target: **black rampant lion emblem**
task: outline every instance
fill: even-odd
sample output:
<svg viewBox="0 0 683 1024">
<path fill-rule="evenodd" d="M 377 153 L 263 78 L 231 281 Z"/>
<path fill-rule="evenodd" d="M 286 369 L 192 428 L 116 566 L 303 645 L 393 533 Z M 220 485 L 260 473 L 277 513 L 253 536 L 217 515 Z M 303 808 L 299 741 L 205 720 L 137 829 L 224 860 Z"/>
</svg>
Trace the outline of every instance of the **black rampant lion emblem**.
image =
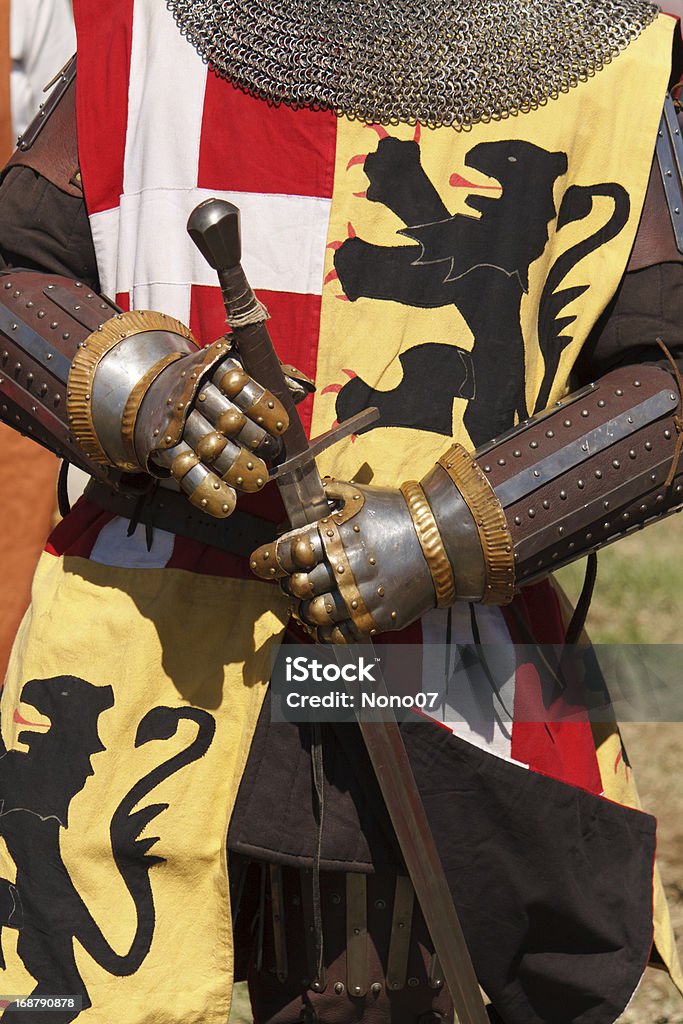
<svg viewBox="0 0 683 1024">
<path fill-rule="evenodd" d="M 135 974 L 149 952 L 155 928 L 155 909 L 149 871 L 164 859 L 148 853 L 159 837 L 138 838 L 147 825 L 169 805 L 160 803 L 134 809 L 158 784 L 205 754 L 215 734 L 215 721 L 206 711 L 189 708 L 156 707 L 144 716 L 137 729 L 134 746 L 174 737 L 181 720 L 191 720 L 198 728 L 192 744 L 151 771 L 130 789 L 115 811 L 110 824 L 113 859 L 135 905 L 137 926 L 128 951 L 119 955 L 111 947 L 70 878 L 60 851 L 60 831 L 68 826 L 69 806 L 93 772 L 93 758 L 104 749 L 98 730 L 99 717 L 115 705 L 112 686 L 95 686 L 73 675 L 27 681 L 20 698 L 50 720 L 50 726 L 21 732 L 19 738 L 29 751 L 6 750 L 0 737 L 0 834 L 16 867 L 16 882 L 0 878 L 0 968 L 6 968 L 1 942 L 4 927 L 18 930 L 17 953 L 36 983 L 32 996 L 80 996 L 83 1011 L 92 1005 L 74 956 L 75 939 L 103 969 L 116 976 Z M 67 1024 L 79 1015 L 80 1010 L 41 1010 L 40 1024 Z M 2 1022 L 28 1020 L 26 1012 L 9 1005 L 0 1018 Z"/>
<path fill-rule="evenodd" d="M 370 405 L 379 407 L 381 418 L 368 428 L 402 426 L 452 436 L 453 399 L 467 399 L 463 422 L 476 447 L 528 417 L 525 374 L 525 348 L 520 317 L 522 298 L 528 290 L 530 266 L 546 251 L 550 224 L 557 219 L 557 228 L 590 215 L 594 196 L 612 199 L 613 211 L 600 229 L 557 259 L 548 276 L 539 309 L 539 342 L 546 369 L 536 407 L 544 406 L 564 348 L 572 338 L 565 332 L 575 316 L 560 317 L 561 310 L 588 288 L 588 284 L 557 292 L 562 279 L 588 254 L 617 235 L 627 222 L 631 203 L 625 190 L 617 183 L 567 188 L 558 217 L 554 197 L 555 184 L 568 170 L 568 158 L 564 152 L 550 152 L 528 141 L 512 140 L 478 143 L 468 152 L 464 164 L 498 183 L 468 195 L 466 202 L 473 214 L 451 213 L 423 168 L 419 142 L 395 139 L 382 130 L 376 151 L 365 156 L 362 167 L 370 183 L 364 198 L 385 207 L 406 225 L 396 233 L 408 241 L 394 246 L 375 245 L 349 231 L 350 237 L 331 246 L 335 249 L 333 274 L 348 301 L 370 298 L 422 308 L 455 307 L 473 334 L 473 346 L 424 341 L 399 355 L 404 377 L 396 389 L 382 393 L 364 382 L 352 369 L 344 371 L 351 378 L 345 385 L 331 384 L 324 391 L 337 391 L 336 412 L 339 423 Z M 453 175 L 474 191 L 482 188 Z"/>
</svg>

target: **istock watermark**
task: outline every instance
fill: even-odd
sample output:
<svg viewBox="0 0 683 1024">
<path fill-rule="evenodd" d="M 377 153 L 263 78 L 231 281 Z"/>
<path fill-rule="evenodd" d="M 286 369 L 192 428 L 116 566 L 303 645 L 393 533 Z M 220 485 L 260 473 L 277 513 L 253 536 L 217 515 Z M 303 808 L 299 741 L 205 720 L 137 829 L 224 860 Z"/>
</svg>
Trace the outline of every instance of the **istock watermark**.
<svg viewBox="0 0 683 1024">
<path fill-rule="evenodd" d="M 437 714 L 445 695 L 437 689 L 425 691 L 419 686 L 403 685 L 388 691 L 384 687 L 384 678 L 389 662 L 386 649 L 380 654 L 370 647 L 337 648 L 318 646 L 288 646 L 281 649 L 274 663 L 272 677 L 272 716 L 274 721 L 344 721 L 366 716 L 373 719 L 402 717 L 413 711 Z"/>
<path fill-rule="evenodd" d="M 488 736 L 492 730 L 509 737 L 512 722 L 613 721 L 683 721 L 683 645 L 630 645 L 568 646 L 496 644 L 429 644 L 417 645 L 386 644 L 333 647 L 318 645 L 285 645 L 279 649 L 272 668 L 271 704 L 273 721 L 307 721 L 398 720 L 415 717 L 429 718 L 455 731 L 469 730 Z"/>
</svg>

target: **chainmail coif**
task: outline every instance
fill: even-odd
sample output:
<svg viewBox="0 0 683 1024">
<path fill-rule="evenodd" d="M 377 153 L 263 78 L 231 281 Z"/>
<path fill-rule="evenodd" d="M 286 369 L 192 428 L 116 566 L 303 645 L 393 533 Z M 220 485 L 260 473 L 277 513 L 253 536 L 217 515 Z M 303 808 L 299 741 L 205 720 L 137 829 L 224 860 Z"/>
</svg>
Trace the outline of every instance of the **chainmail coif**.
<svg viewBox="0 0 683 1024">
<path fill-rule="evenodd" d="M 271 101 L 329 109 L 372 123 L 420 122 L 425 125 L 465 127 L 534 108 L 592 76 L 621 52 L 658 14 L 656 6 L 643 0 L 390 0 L 166 0 L 183 34 L 218 74 L 254 94 Z"/>
</svg>

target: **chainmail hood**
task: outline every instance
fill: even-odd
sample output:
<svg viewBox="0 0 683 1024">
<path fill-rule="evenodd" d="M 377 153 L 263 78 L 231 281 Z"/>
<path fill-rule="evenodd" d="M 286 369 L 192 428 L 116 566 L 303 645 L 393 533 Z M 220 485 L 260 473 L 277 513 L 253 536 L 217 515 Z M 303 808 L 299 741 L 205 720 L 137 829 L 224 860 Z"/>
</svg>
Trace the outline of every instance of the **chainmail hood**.
<svg viewBox="0 0 683 1024">
<path fill-rule="evenodd" d="M 592 76 L 621 52 L 658 14 L 657 6 L 644 0 L 310 0 L 166 0 L 178 26 L 200 55 L 221 76 L 265 100 L 328 109 L 372 123 L 420 122 L 425 125 L 465 127 L 532 109 Z"/>
</svg>

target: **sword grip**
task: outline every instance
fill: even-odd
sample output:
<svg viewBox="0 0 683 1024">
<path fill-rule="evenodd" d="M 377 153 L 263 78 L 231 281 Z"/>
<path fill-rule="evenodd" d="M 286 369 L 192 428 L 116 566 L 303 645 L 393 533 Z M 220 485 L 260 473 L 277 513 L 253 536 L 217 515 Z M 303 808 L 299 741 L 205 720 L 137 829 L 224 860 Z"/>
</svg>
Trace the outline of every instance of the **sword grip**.
<svg viewBox="0 0 683 1024">
<path fill-rule="evenodd" d="M 208 263 L 217 271 L 229 324 L 233 331 L 233 338 L 246 372 L 281 401 L 289 416 L 289 426 L 282 436 L 285 460 L 308 452 L 309 443 L 264 320 L 265 315 L 248 282 L 241 265 L 240 213 L 238 208 L 229 202 L 212 198 L 203 202 L 191 213 L 187 226 L 188 233 Z M 289 484 L 281 480 L 280 487 L 284 503 L 293 526 L 315 521 L 327 512 L 328 505 L 323 486 L 312 456 L 309 462 L 291 474 Z"/>
</svg>

